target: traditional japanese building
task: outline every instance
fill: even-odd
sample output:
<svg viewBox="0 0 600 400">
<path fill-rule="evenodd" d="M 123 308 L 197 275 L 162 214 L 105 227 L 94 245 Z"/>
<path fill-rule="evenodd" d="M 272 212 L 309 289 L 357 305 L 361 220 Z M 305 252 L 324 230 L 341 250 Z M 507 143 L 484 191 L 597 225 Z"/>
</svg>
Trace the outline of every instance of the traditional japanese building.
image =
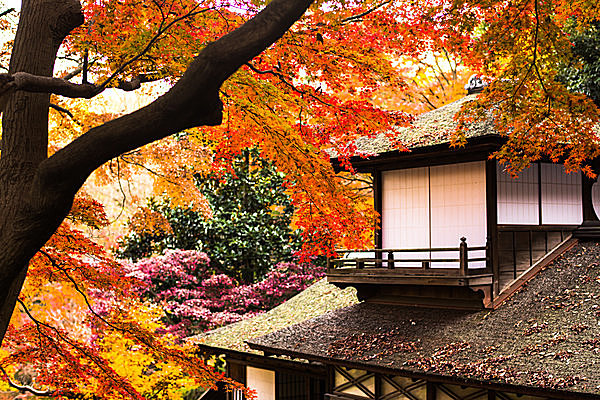
<svg viewBox="0 0 600 400">
<path fill-rule="evenodd" d="M 470 96 L 420 116 L 411 128 L 398 129 L 397 138 L 411 147 L 409 152 L 394 150 L 388 134 L 356 143 L 360 151 L 373 156 L 352 159 L 355 170 L 372 174 L 375 206 L 382 218 L 372 250 L 342 252 L 340 257 L 329 261 L 327 280 L 340 288 L 355 287 L 361 302 L 260 336 L 246 337 L 251 350 L 264 352 L 260 362 L 213 345 L 202 345 L 203 351 L 226 352 L 230 375 L 257 389 L 261 400 L 315 399 L 442 400 L 600 398 L 600 247 L 587 240 L 600 238 L 600 224 L 595 210 L 600 210 L 600 188 L 579 172 L 567 173 L 562 165 L 537 161 L 514 179 L 489 155 L 500 147 L 504 139 L 495 133 L 491 121 L 475 122 L 466 133 L 467 145 L 458 149 L 449 147 L 447 134 L 455 128 L 454 116 L 463 103 L 475 97 Z"/>
</svg>

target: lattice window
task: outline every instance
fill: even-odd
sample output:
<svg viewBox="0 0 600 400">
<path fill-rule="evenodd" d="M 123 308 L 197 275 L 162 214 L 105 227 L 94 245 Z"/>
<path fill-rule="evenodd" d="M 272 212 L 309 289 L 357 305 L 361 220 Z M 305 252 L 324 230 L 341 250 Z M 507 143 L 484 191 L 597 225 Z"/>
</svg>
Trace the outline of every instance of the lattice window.
<svg viewBox="0 0 600 400">
<path fill-rule="evenodd" d="M 456 385 L 438 384 L 436 387 L 436 400 L 488 400 L 488 390 L 486 389 L 476 388 Z"/>
<path fill-rule="evenodd" d="M 371 372 L 354 369 L 348 369 L 341 367 L 335 367 L 335 378 L 334 393 L 339 394 L 348 394 L 356 396 L 360 398 L 369 399 L 375 399 L 375 374 Z"/>
<path fill-rule="evenodd" d="M 422 380 L 415 380 L 408 378 L 396 376 L 391 376 L 381 375 L 381 393 L 380 400 L 426 400 L 427 392 L 426 381 Z"/>
</svg>

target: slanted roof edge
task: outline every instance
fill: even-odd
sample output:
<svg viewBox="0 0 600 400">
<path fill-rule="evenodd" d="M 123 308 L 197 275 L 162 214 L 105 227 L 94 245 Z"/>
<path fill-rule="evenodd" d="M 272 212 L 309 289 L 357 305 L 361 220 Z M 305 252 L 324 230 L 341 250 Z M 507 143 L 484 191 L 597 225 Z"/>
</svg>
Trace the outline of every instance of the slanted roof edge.
<svg viewBox="0 0 600 400">
<path fill-rule="evenodd" d="M 395 375 L 401 375 L 409 378 L 431 380 L 442 383 L 472 386 L 486 388 L 493 390 L 506 391 L 535 396 L 550 396 L 557 399 L 573 400 L 598 399 L 598 395 L 595 394 L 531 386 L 507 384 L 470 378 L 462 378 L 426 372 L 419 372 L 412 370 L 400 368 L 377 366 L 357 362 L 338 360 L 327 357 L 307 354 L 294 351 L 278 349 L 254 343 L 250 341 L 245 341 L 251 349 L 280 356 L 284 356 L 318 362 L 326 364 L 345 367 L 355 369 L 368 370 L 374 372 Z"/>
</svg>

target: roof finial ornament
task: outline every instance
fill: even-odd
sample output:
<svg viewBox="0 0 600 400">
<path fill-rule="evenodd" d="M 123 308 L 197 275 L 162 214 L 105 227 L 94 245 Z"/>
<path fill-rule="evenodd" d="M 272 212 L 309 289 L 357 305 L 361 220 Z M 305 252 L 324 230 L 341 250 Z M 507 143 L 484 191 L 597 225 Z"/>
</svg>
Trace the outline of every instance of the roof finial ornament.
<svg viewBox="0 0 600 400">
<path fill-rule="evenodd" d="M 463 87 L 467 90 L 468 94 L 480 93 L 488 85 L 483 79 L 481 75 L 473 74 L 469 79 L 467 84 Z"/>
</svg>

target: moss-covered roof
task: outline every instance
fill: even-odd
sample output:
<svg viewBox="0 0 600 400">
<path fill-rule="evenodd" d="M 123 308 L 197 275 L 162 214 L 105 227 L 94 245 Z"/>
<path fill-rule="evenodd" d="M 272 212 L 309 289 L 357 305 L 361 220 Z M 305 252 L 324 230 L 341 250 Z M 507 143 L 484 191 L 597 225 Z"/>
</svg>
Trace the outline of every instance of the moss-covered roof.
<svg viewBox="0 0 600 400">
<path fill-rule="evenodd" d="M 525 286 L 497 309 L 476 312 L 408 307 L 362 303 L 338 310 L 250 341 L 251 346 L 274 353 L 324 362 L 346 363 L 359 366 L 391 369 L 399 373 L 435 374 L 455 378 L 572 391 L 600 396 L 600 245 L 596 243 L 580 243 L 536 276 Z"/>
<path fill-rule="evenodd" d="M 476 95 L 468 95 L 456 101 L 429 112 L 424 113 L 418 116 L 410 127 L 398 127 L 392 132 L 381 133 L 375 137 L 365 137 L 358 139 L 355 143 L 359 154 L 373 155 L 397 150 L 399 143 L 409 149 L 435 145 L 449 142 L 450 136 L 455 130 L 457 126 L 455 116 L 465 103 L 476 99 Z M 492 119 L 472 123 L 464 134 L 468 138 L 495 134 Z"/>
<path fill-rule="evenodd" d="M 321 315 L 331 311 L 358 303 L 355 289 L 351 288 L 342 290 L 322 279 L 305 290 L 284 303 L 265 313 L 190 338 L 191 342 L 229 350 L 259 353 L 250 349 L 244 341 L 267 334 Z"/>
</svg>

